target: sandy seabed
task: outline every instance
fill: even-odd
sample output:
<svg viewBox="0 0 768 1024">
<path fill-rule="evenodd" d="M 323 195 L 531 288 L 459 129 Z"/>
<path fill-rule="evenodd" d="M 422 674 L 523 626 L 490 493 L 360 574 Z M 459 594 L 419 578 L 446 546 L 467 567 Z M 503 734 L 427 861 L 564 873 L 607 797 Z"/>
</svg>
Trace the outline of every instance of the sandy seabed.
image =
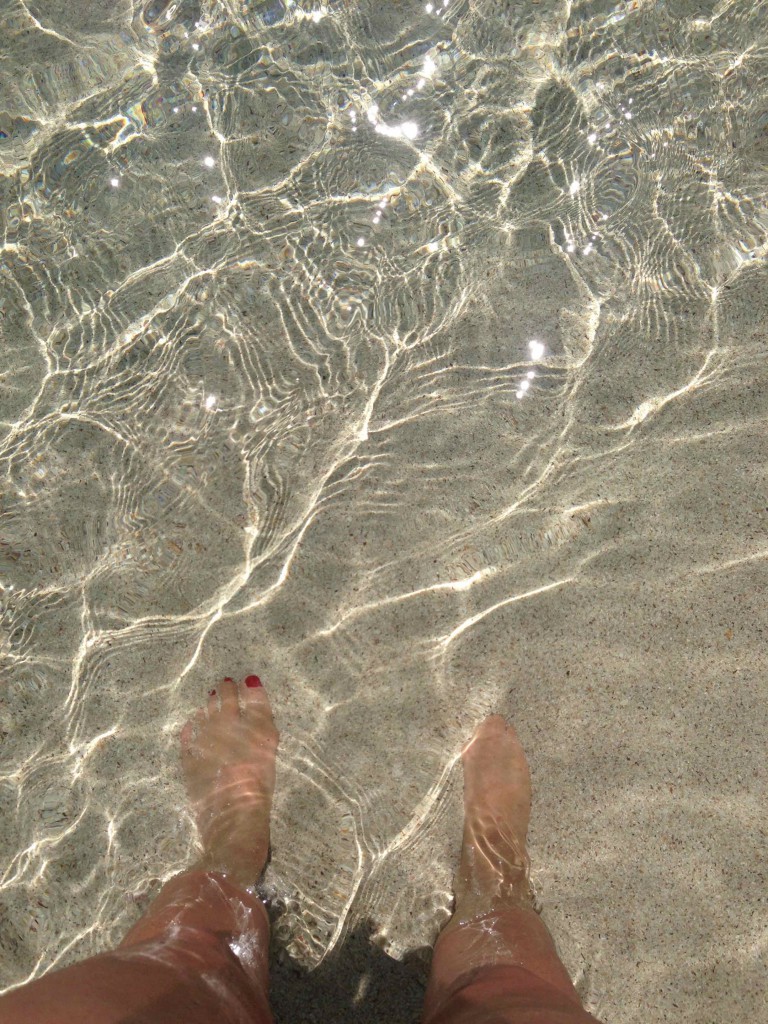
<svg viewBox="0 0 768 1024">
<path fill-rule="evenodd" d="M 766 1003 L 766 553 L 767 547 L 768 77 L 765 3 L 631 5 L 452 3 L 441 14 L 420 4 L 330 4 L 314 19 L 285 5 L 179 4 L 161 25 L 155 6 L 55 2 L 9 13 L 0 76 L 0 200 L 5 238 L 0 258 L 0 987 L 9 987 L 115 944 L 161 885 L 196 854 L 178 761 L 178 729 L 217 678 L 257 672 L 269 688 L 281 736 L 270 867 L 264 882 L 275 912 L 273 998 L 278 1021 L 416 1021 L 431 943 L 449 915 L 461 829 L 460 746 L 490 711 L 513 720 L 529 756 L 535 792 L 529 847 L 540 908 L 587 1008 L 609 1024 L 757 1021 Z"/>
</svg>

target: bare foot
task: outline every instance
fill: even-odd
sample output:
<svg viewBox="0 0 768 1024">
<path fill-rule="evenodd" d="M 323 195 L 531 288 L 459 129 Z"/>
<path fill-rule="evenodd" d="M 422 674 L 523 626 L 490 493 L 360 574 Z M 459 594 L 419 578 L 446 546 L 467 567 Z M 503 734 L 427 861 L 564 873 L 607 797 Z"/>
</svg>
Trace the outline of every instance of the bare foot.
<svg viewBox="0 0 768 1024">
<path fill-rule="evenodd" d="M 269 852 L 269 821 L 275 781 L 275 758 L 279 735 L 273 721 L 269 700 L 262 686 L 239 684 L 225 679 L 209 699 L 207 707 L 195 712 L 181 732 L 182 762 L 188 794 L 194 810 L 204 852 L 202 866 L 209 870 L 220 870 L 242 886 L 254 885 L 264 866 Z M 250 675 L 246 681 L 252 683 L 258 678 Z"/>
<path fill-rule="evenodd" d="M 529 861 L 526 844 L 531 805 L 531 781 L 526 757 L 515 729 L 500 716 L 492 715 L 482 722 L 463 751 L 465 821 L 460 865 L 454 881 L 456 900 L 456 918 L 467 918 L 508 902 L 530 904 L 532 895 L 529 885 Z"/>
</svg>

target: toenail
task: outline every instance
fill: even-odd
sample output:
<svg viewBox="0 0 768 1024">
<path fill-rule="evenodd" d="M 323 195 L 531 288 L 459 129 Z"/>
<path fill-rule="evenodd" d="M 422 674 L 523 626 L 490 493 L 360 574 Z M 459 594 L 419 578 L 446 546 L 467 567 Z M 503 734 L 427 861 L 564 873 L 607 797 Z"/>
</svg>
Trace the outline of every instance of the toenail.
<svg viewBox="0 0 768 1024">
<path fill-rule="evenodd" d="M 216 695 L 216 691 L 217 690 L 213 689 L 209 691 L 209 696 L 212 696 Z"/>
<path fill-rule="evenodd" d="M 233 682 L 235 681 L 230 677 L 224 677 L 224 681 Z"/>
<path fill-rule="evenodd" d="M 258 676 L 254 675 L 249 675 L 244 679 L 246 687 L 262 687 L 263 685 L 261 681 Z"/>
</svg>

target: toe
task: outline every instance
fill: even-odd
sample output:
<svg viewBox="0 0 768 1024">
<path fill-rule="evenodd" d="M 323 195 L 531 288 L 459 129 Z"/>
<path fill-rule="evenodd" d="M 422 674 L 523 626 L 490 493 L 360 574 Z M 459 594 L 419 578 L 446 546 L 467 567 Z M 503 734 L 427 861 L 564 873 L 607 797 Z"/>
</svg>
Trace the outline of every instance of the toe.
<svg viewBox="0 0 768 1024">
<path fill-rule="evenodd" d="M 248 685 L 248 679 L 254 677 L 247 677 L 239 686 L 244 716 L 252 725 L 258 729 L 262 742 L 276 747 L 279 742 L 279 734 L 273 718 L 270 700 L 263 686 Z"/>
<path fill-rule="evenodd" d="M 265 710 L 271 713 L 269 698 L 263 685 L 258 676 L 250 675 L 244 679 L 239 688 L 242 704 L 245 712 Z"/>
<path fill-rule="evenodd" d="M 256 701 L 262 702 L 266 697 L 266 691 L 260 678 L 255 675 L 247 675 L 243 680 L 240 686 L 240 690 L 242 698 L 245 702 Z"/>
<path fill-rule="evenodd" d="M 501 715 L 496 714 L 486 717 L 477 728 L 476 733 L 477 737 L 496 736 L 504 733 L 511 727 Z"/>
<path fill-rule="evenodd" d="M 181 730 L 180 739 L 182 751 L 186 752 L 192 742 L 194 730 L 194 721 L 191 717 L 185 724 Z"/>
<path fill-rule="evenodd" d="M 224 714 L 236 715 L 239 711 L 237 690 L 237 686 L 232 679 L 228 678 L 220 682 L 217 688 L 221 701 L 221 709 Z"/>
<path fill-rule="evenodd" d="M 483 745 L 480 741 L 503 735 L 504 731 L 505 723 L 504 719 L 497 715 L 493 715 L 487 717 L 475 727 L 474 731 L 466 741 L 462 750 L 462 755 L 465 760 L 477 755 L 478 745 Z"/>
</svg>

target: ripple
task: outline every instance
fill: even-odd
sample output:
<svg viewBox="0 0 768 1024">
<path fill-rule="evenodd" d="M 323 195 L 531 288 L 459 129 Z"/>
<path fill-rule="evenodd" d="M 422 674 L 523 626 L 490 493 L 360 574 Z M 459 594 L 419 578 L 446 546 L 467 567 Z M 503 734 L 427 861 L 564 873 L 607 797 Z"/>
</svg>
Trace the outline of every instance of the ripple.
<svg viewBox="0 0 768 1024">
<path fill-rule="evenodd" d="M 701 718 L 719 704 L 697 690 L 676 704 L 652 653 L 663 648 L 663 671 L 679 655 L 682 687 L 693 648 L 713 651 L 695 670 L 727 704 L 749 655 L 720 652 L 739 600 L 760 582 L 704 591 L 707 579 L 757 571 L 763 559 L 759 429 L 765 412 L 762 347 L 768 214 L 764 3 L 424 3 L 143 0 L 127 8 L 28 1 L 5 14 L 0 107 L 0 819 L 3 986 L 119 938 L 164 878 L 188 864 L 194 838 L 178 774 L 177 729 L 219 674 L 256 671 L 269 682 L 283 739 L 267 893 L 283 911 L 275 934 L 297 963 L 314 968 L 366 917 L 373 918 L 378 942 L 397 958 L 431 942 L 448 914 L 459 807 L 457 752 L 480 713 L 517 712 L 563 799 L 542 809 L 542 826 L 594 829 L 623 892 L 636 842 L 616 812 L 609 833 L 583 809 L 579 769 L 616 808 L 637 780 L 600 775 L 598 736 L 585 748 L 589 720 L 620 738 L 629 700 L 675 709 L 661 730 L 634 717 L 638 747 L 655 751 L 649 774 L 690 764 L 703 777 L 715 755 L 673 735 L 674 714 Z M 673 871 L 669 906 L 654 904 L 660 890 L 630 897 L 661 921 L 671 906 L 717 906 L 718 893 Z M 668 836 L 671 818 L 688 823 L 692 850 L 701 807 L 670 802 L 661 776 L 642 812 Z M 759 749 L 741 721 L 741 740 L 717 756 Z M 540 844 L 544 874 L 555 880 L 558 853 Z M 668 961 L 709 957 L 705 940 Z M 644 961 L 661 973 L 658 951 L 637 940 Z M 751 850 L 748 814 L 731 827 Z M 641 983 L 634 955 L 621 994 Z M 578 844 L 558 878 L 580 867 Z M 681 649 L 680 622 L 699 639 Z"/>
</svg>

